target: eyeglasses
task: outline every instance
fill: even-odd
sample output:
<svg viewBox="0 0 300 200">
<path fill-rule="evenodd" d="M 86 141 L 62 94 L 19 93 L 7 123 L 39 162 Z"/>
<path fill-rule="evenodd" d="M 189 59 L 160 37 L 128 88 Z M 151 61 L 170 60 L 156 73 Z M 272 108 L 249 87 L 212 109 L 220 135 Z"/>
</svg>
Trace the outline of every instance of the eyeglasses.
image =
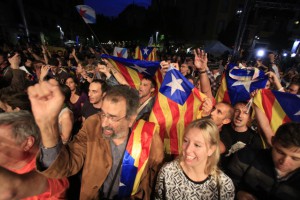
<svg viewBox="0 0 300 200">
<path fill-rule="evenodd" d="M 119 118 L 116 116 L 112 116 L 108 114 L 105 114 L 105 113 L 101 111 L 100 114 L 101 119 L 104 120 L 102 119 L 106 118 L 111 122 L 117 122 L 125 118 L 127 115 L 126 115 L 123 117 Z"/>
</svg>

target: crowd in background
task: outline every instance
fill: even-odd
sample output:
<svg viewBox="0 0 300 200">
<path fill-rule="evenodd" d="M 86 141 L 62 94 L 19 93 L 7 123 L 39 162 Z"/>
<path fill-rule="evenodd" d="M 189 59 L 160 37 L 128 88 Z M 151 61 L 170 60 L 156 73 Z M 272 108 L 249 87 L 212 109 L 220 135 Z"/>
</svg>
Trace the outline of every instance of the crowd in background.
<svg viewBox="0 0 300 200">
<path fill-rule="evenodd" d="M 80 46 L 79 48 L 62 48 L 54 51 L 43 45 L 8 46 L 3 44 L 0 53 L 0 106 L 2 114 L 0 114 L 0 143 L 6 143 L 5 137 L 10 138 L 5 145 L 15 147 L 4 151 L 4 147 L 0 147 L 5 156 L 0 155 L 0 183 L 8 186 L 6 191 L 15 184 L 16 198 L 23 198 L 42 194 L 41 199 L 51 198 L 52 193 L 54 199 L 77 199 L 92 199 L 97 198 L 118 199 L 118 179 L 114 179 L 114 170 L 118 170 L 118 164 L 127 143 L 116 144 L 107 143 L 112 158 L 111 169 L 104 177 L 97 176 L 103 185 L 90 185 L 89 180 L 82 177 L 89 176 L 85 168 L 97 160 L 97 156 L 89 157 L 95 147 L 89 148 L 89 139 L 97 140 L 97 137 L 85 136 L 86 133 L 91 133 L 93 128 L 102 130 L 104 136 L 124 131 L 122 127 L 128 132 L 133 123 L 139 119 L 147 121 L 155 100 L 156 81 L 151 77 L 144 76 L 136 93 L 127 88 L 122 89 L 135 98 L 136 108 L 126 99 L 126 116 L 111 115 L 110 101 L 115 97 L 130 98 L 117 89 L 129 84 L 117 69 L 106 59 L 101 59 L 101 53 L 107 53 L 105 49 Z M 270 78 L 265 88 L 300 95 L 300 61 L 287 62 L 274 52 L 269 52 L 266 57 L 249 61 L 243 55 L 235 56 L 225 53 L 220 57 L 214 57 L 196 49 L 191 53 L 158 52 L 157 56 L 160 63 L 163 76 L 170 65 L 174 66 L 201 92 L 205 93 L 208 97 L 203 106 L 204 113 L 202 119 L 195 120 L 185 130 L 181 155 L 165 165 L 158 146 L 156 154 L 157 159 L 149 168 L 156 173 L 148 175 L 151 183 L 140 186 L 135 199 L 217 199 L 259 199 L 299 199 L 300 157 L 300 125 L 296 123 L 288 123 L 281 126 L 276 133 L 266 133 L 266 127 L 260 127 L 265 119 L 258 113 L 254 121 L 252 112 L 259 113 L 256 108 L 249 110 L 247 102 L 239 102 L 234 105 L 215 101 L 223 73 L 229 63 L 234 62 L 237 66 L 255 67 L 265 72 Z M 45 122 L 40 119 L 44 110 L 52 118 L 50 107 L 56 109 L 59 139 L 51 144 L 56 144 L 58 153 L 54 154 L 47 151 Z M 16 177 L 13 172 L 36 178 L 29 180 L 40 184 L 34 191 L 13 181 L 5 182 Z M 67 159 L 68 155 L 82 157 L 75 166 L 59 164 L 59 159 Z M 41 146 L 46 147 L 39 152 L 41 166 L 35 166 L 35 158 Z M 124 119 L 128 124 L 117 126 L 111 124 L 122 122 Z M 0 193 L 0 200 L 2 194 L 9 199 L 13 194 Z M 5 135 L 6 128 L 13 134 L 9 136 Z M 71 168 L 69 173 L 58 167 Z M 22 168 L 30 163 L 30 171 Z M 41 101 L 49 102 L 43 109 Z M 138 115 L 128 114 L 129 108 Z M 128 59 L 133 59 L 134 55 L 132 50 Z M 56 156 L 53 158 L 45 158 L 47 154 Z M 51 92 L 57 92 L 57 96 L 50 96 Z M 36 168 L 44 173 L 43 175 L 35 171 Z M 17 131 L 21 126 L 22 134 Z M 76 148 L 83 153 L 75 152 Z M 99 114 L 99 120 L 94 116 Z M 123 149 L 117 149 L 124 144 Z M 136 116 L 133 120 L 129 116 Z M 94 186 L 97 191 L 92 192 Z M 24 191 L 17 190 L 24 187 Z M 112 139 L 109 135 L 106 139 Z M 57 99 L 58 105 L 54 104 Z M 57 173 L 60 169 L 62 174 Z"/>
</svg>

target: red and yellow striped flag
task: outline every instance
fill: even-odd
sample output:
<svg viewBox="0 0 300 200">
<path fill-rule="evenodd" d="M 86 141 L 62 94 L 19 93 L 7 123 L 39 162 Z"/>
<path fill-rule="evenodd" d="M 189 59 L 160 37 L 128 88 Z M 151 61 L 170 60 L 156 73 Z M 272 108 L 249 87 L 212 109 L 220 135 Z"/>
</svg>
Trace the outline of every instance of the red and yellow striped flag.
<svg viewBox="0 0 300 200">
<path fill-rule="evenodd" d="M 135 58 L 140 60 L 153 61 L 158 61 L 157 55 L 156 51 L 158 50 L 154 47 L 149 47 L 137 46 L 135 50 Z"/>
<path fill-rule="evenodd" d="M 138 89 L 143 76 L 149 76 L 153 77 L 156 81 L 157 85 L 156 92 L 160 86 L 162 81 L 162 77 L 161 73 L 159 69 L 160 67 L 160 63 L 158 62 L 144 61 L 131 59 L 127 59 L 118 57 L 111 56 L 104 54 L 100 57 L 103 58 L 108 59 L 109 62 L 123 75 L 125 79 L 132 88 Z"/>
<path fill-rule="evenodd" d="M 267 89 L 261 89 L 263 90 L 259 90 L 257 94 L 255 95 L 253 103 L 265 114 L 269 121 L 272 131 L 275 133 L 279 126 L 287 122 L 294 121 L 296 122 L 300 122 L 300 95 L 296 95 L 288 93 L 269 90 Z"/>
<path fill-rule="evenodd" d="M 147 122 L 143 120 L 139 120 L 134 126 L 127 144 L 123 160 L 122 167 L 120 182 L 119 193 L 119 197 L 128 197 L 135 194 L 141 181 L 141 177 L 143 173 L 148 162 L 148 158 L 149 158 L 152 139 L 154 134 L 158 134 L 158 126 L 151 122 Z"/>
<path fill-rule="evenodd" d="M 160 125 L 159 133 L 164 142 L 165 150 L 167 154 L 179 155 L 182 144 L 183 135 L 185 127 L 192 121 L 196 119 L 201 111 L 204 100 L 206 96 L 198 91 L 180 72 L 172 67 L 170 67 L 164 78 L 163 82 L 158 94 L 151 113 L 148 120 Z"/>
<path fill-rule="evenodd" d="M 230 103 L 230 98 L 228 93 L 226 79 L 226 75 L 224 72 L 222 75 L 220 87 L 219 88 L 216 95 L 216 102 L 225 102 L 230 104 L 231 102 Z"/>
</svg>

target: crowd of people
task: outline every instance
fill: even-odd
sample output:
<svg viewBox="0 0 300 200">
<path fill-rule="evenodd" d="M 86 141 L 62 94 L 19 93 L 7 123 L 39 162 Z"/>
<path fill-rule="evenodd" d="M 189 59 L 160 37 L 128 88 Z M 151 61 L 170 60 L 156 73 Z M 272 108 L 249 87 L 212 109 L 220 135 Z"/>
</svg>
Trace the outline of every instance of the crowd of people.
<svg viewBox="0 0 300 200">
<path fill-rule="evenodd" d="M 179 55 L 159 54 L 161 75 L 164 76 L 170 66 L 175 67 L 201 92 L 206 95 L 202 108 L 201 118 L 193 121 L 185 128 L 182 142 L 181 153 L 176 158 L 165 155 L 163 140 L 157 131 L 152 132 L 145 128 L 141 134 L 147 134 L 148 145 L 144 145 L 145 141 L 137 139 L 137 135 L 132 136 L 132 131 L 140 120 L 150 127 L 149 116 L 156 99 L 157 83 L 153 77 L 143 76 L 138 90 L 131 88 L 123 75 L 109 60 L 101 58 L 102 51 L 97 51 L 91 47 L 52 52 L 45 46 L 10 47 L 3 45 L 0 52 L 0 181 L 0 199 L 176 199 L 300 199 L 300 123 L 291 122 L 281 125 L 275 133 L 271 129 L 269 123 L 263 113 L 254 105 L 250 108 L 248 102 L 241 101 L 232 105 L 225 102 L 216 102 L 215 98 L 221 83 L 221 77 L 231 58 L 210 59 L 203 50 L 195 49 L 193 54 Z M 283 71 L 274 53 L 270 52 L 266 60 L 257 59 L 256 63 L 248 62 L 241 58 L 234 61 L 237 66 L 248 67 L 255 67 L 265 72 L 269 78 L 265 88 L 298 95 L 300 91 L 300 69 L 295 66 Z M 131 159 L 127 151 L 132 148 L 138 159 L 130 162 L 137 162 L 145 157 L 146 162 L 137 173 L 134 169 L 123 174 L 125 167 L 124 160 Z M 132 180 L 132 186 L 124 185 L 126 178 Z"/>
</svg>

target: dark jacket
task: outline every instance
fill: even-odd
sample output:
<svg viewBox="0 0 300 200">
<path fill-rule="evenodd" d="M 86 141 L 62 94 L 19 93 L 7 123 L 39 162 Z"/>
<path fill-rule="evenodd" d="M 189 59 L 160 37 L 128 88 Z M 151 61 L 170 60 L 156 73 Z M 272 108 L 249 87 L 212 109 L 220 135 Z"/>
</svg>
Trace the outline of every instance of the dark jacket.
<svg viewBox="0 0 300 200">
<path fill-rule="evenodd" d="M 278 180 L 277 176 L 272 158 L 271 149 L 252 150 L 254 149 L 245 148 L 236 153 L 233 158 L 229 164 L 228 168 L 229 170 L 228 174 L 232 179 L 235 185 L 237 192 L 242 190 L 252 194 L 258 199 L 269 200 L 278 200 L 282 199 L 293 200 L 300 200 L 300 168 L 288 176 Z"/>
</svg>

